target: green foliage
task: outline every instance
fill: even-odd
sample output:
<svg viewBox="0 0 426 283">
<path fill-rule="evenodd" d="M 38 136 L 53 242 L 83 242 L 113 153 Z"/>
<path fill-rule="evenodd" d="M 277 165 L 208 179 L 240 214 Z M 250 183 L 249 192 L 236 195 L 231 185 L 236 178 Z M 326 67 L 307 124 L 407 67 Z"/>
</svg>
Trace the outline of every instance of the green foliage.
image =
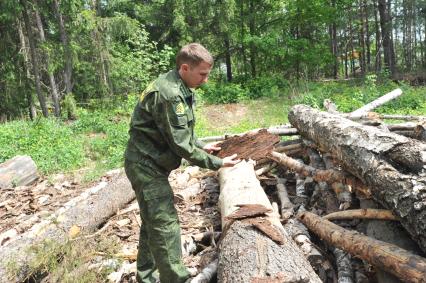
<svg viewBox="0 0 426 283">
<path fill-rule="evenodd" d="M 244 84 L 244 88 L 248 90 L 247 98 L 254 99 L 265 97 L 278 97 L 282 95 L 284 90 L 288 87 L 288 82 L 278 76 L 266 76 L 262 77 L 259 77 L 255 79 L 251 80 Z"/>
<path fill-rule="evenodd" d="M 61 122 L 53 119 L 41 119 L 35 122 L 21 121 L 11 122 L 0 126 L 0 163 L 17 155 L 30 155 L 41 171 L 46 174 L 56 172 L 59 170 L 68 171 L 82 166 L 85 160 L 82 139 L 75 135 L 72 130 Z"/>
<path fill-rule="evenodd" d="M 392 113 L 425 115 L 426 111 L 425 105 L 426 95 L 423 88 L 413 88 L 403 84 L 399 85 L 389 80 L 378 84 L 376 75 L 368 75 L 365 80 L 361 80 L 350 82 L 328 82 L 324 84 L 314 83 L 306 83 L 307 89 L 298 93 L 295 103 L 307 104 L 313 107 L 322 109 L 324 99 L 331 99 L 337 106 L 339 112 L 351 112 L 389 92 L 397 88 L 401 88 L 403 92 L 402 96 L 385 104 L 374 111 L 381 113 Z"/>
<path fill-rule="evenodd" d="M 234 103 L 248 97 L 248 92 L 244 89 L 238 84 L 219 83 L 211 82 L 202 87 L 201 91 L 200 91 L 202 99 L 209 103 L 213 104 L 224 103 Z"/>
<path fill-rule="evenodd" d="M 62 103 L 62 113 L 65 114 L 66 114 L 67 119 L 71 120 L 75 120 L 77 117 L 77 113 L 76 102 L 73 94 L 67 94 L 65 98 Z"/>
</svg>

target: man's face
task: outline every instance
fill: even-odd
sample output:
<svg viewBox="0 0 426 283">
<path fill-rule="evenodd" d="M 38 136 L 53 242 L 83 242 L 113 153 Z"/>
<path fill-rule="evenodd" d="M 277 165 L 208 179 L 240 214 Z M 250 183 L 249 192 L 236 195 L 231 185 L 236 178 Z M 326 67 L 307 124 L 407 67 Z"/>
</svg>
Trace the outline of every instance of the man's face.
<svg viewBox="0 0 426 283">
<path fill-rule="evenodd" d="M 208 77 L 212 68 L 211 65 L 205 62 L 202 62 L 196 66 L 191 67 L 187 64 L 182 64 L 179 70 L 179 73 L 182 79 L 185 83 L 187 87 L 192 88 L 196 88 L 200 86 L 208 81 Z"/>
</svg>

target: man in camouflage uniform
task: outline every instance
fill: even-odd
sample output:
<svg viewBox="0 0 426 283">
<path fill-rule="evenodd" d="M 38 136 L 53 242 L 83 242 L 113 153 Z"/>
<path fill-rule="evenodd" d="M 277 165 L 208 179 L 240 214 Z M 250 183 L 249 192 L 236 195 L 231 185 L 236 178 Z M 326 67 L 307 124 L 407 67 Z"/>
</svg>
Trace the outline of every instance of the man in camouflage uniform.
<svg viewBox="0 0 426 283">
<path fill-rule="evenodd" d="M 174 283 L 185 282 L 190 276 L 181 259 L 181 249 L 180 228 L 177 214 L 173 201 L 173 193 L 168 180 L 168 176 L 171 171 L 179 167 L 182 157 L 197 166 L 216 170 L 223 166 L 232 166 L 238 162 L 233 155 L 222 159 L 206 153 L 221 149 L 216 144 L 202 144 L 194 135 L 194 126 L 195 122 L 193 108 L 194 94 L 190 88 L 195 88 L 206 82 L 213 64 L 213 59 L 209 52 L 199 44 L 193 43 L 183 47 L 176 56 L 177 69 L 161 75 L 144 90 L 135 108 L 130 125 L 130 136 L 125 155 L 125 171 L 135 191 L 140 209 L 140 215 L 143 221 L 140 231 L 138 255 L 137 260 L 137 282 L 156 282 L 153 273 L 158 269 L 161 283 Z"/>
</svg>

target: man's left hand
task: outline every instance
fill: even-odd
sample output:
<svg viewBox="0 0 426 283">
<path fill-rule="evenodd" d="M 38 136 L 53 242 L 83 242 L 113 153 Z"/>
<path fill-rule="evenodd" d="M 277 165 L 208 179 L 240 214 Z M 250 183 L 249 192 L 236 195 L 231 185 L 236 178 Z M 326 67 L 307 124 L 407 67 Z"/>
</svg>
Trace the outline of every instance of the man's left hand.
<svg viewBox="0 0 426 283">
<path fill-rule="evenodd" d="M 218 141 L 220 142 L 214 142 L 206 144 L 203 148 L 203 150 L 204 150 L 209 153 L 211 154 L 212 153 L 215 151 L 217 151 L 221 150 L 221 147 L 218 145 L 222 142 Z"/>
</svg>

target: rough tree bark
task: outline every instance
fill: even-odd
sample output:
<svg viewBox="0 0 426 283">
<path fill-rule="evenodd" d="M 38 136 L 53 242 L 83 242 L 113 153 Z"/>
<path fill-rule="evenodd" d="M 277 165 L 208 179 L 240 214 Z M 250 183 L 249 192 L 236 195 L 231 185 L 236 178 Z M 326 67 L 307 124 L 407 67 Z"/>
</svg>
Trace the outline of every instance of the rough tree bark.
<svg viewBox="0 0 426 283">
<path fill-rule="evenodd" d="M 330 244 L 361 258 L 376 266 L 387 270 L 401 279 L 405 282 L 425 282 L 426 274 L 426 260 L 422 257 L 413 254 L 392 244 L 373 239 L 354 231 L 347 230 L 341 227 L 321 218 L 321 217 L 309 212 L 302 212 L 299 216 L 300 221 L 304 223 L 307 227 L 321 238 Z"/>
<path fill-rule="evenodd" d="M 60 117 L 60 111 L 59 94 L 58 89 L 55 78 L 53 72 L 49 71 L 50 59 L 48 52 L 47 52 L 43 55 L 45 56 L 46 64 L 46 70 L 48 74 L 50 84 L 51 88 L 52 99 L 54 106 L 54 112 L 56 117 Z M 37 26 L 38 27 L 40 39 L 41 43 L 44 43 L 46 40 L 43 26 L 39 11 L 36 9 L 35 13 Z M 39 7 L 38 1 L 36 1 L 36 2 Z"/>
<path fill-rule="evenodd" d="M 276 215 L 270 214 L 266 217 L 284 238 L 284 243 L 279 245 L 263 233 L 244 221 L 236 220 L 228 223 L 225 218 L 238 209 L 237 205 L 246 204 L 256 204 L 271 210 L 273 209 L 257 178 L 252 164 L 244 161 L 231 168 L 224 168 L 219 171 L 219 179 L 221 190 L 219 201 L 222 218 L 222 224 L 225 228 L 222 237 L 219 248 L 218 282 L 267 282 L 254 280 L 280 280 L 275 282 L 294 282 L 298 280 L 306 280 L 302 282 L 321 282 L 306 259 L 291 238 L 284 231 Z"/>
<path fill-rule="evenodd" d="M 72 64 L 73 66 L 72 57 L 72 52 L 67 31 L 66 30 L 64 17 L 61 12 L 60 5 L 60 0 L 54 0 L 53 5 L 56 17 L 57 17 L 60 34 L 60 38 L 64 49 L 64 62 L 65 66 L 64 75 L 65 89 L 66 87 L 65 95 L 72 93 Z"/>
<path fill-rule="evenodd" d="M 36 55 L 36 51 L 35 40 L 33 35 L 32 28 L 27 5 L 27 0 L 19 0 L 23 8 L 22 11 L 25 26 L 28 38 L 29 45 L 33 71 L 35 83 L 36 91 L 42 112 L 44 117 L 48 117 L 48 111 L 45 97 L 41 89 L 41 80 L 39 70 L 38 60 Z"/>
<path fill-rule="evenodd" d="M 293 107 L 289 114 L 289 120 L 299 131 L 301 135 L 315 142 L 319 147 L 321 151 L 330 152 L 339 160 L 345 169 L 363 181 L 370 189 L 375 200 L 382 204 L 386 209 L 391 209 L 414 239 L 418 242 L 422 249 L 426 252 L 426 180 L 423 176 L 415 174 L 424 168 L 426 157 L 426 147 L 424 143 L 391 133 L 387 133 L 376 128 L 362 125 L 329 113 L 323 112 L 302 105 L 298 105 Z"/>
<path fill-rule="evenodd" d="M 80 231 L 83 233 L 91 233 L 95 231 L 121 208 L 134 199 L 135 195 L 124 173 L 120 173 L 107 183 L 92 188 L 84 193 L 77 199 L 66 204 L 53 215 L 42 222 L 35 225 L 28 231 L 10 242 L 0 250 L 0 282 L 20 282 L 29 276 L 28 264 L 35 256 L 34 252 L 27 248 L 37 245 L 47 240 L 63 243 L 71 237 L 71 231 Z M 8 263 L 13 263 L 17 273 L 12 275 L 7 270 Z"/>
</svg>

